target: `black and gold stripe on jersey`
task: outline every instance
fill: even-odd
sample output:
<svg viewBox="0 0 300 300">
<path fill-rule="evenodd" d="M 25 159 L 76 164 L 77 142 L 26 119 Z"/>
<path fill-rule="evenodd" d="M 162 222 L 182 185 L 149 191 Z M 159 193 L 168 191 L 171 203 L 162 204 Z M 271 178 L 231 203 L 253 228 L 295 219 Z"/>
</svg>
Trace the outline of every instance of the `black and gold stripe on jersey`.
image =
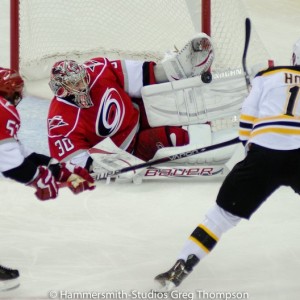
<svg viewBox="0 0 300 300">
<path fill-rule="evenodd" d="M 193 232 L 189 238 L 192 241 L 198 245 L 203 251 L 207 253 L 211 251 L 214 247 L 218 241 L 218 237 L 206 227 L 202 224 L 200 224 Z"/>
<path fill-rule="evenodd" d="M 255 77 L 260 76 L 266 76 L 281 72 L 295 73 L 298 74 L 300 73 L 300 66 L 275 66 L 277 67 L 272 67 L 261 71 L 258 73 L 257 73 Z"/>
<path fill-rule="evenodd" d="M 284 115 L 283 115 L 275 117 L 263 118 L 256 119 L 251 132 L 251 137 L 261 134 L 271 133 L 275 133 L 283 135 L 300 135 L 300 119 L 297 118 Z"/>
<path fill-rule="evenodd" d="M 250 138 L 250 136 L 253 126 L 254 122 L 256 118 L 252 116 L 243 114 L 240 117 L 239 130 L 239 134 L 241 142 L 246 141 Z"/>
<path fill-rule="evenodd" d="M 247 140 L 251 137 L 262 134 L 272 133 L 284 135 L 300 135 L 300 119 L 292 116 L 282 115 L 274 117 L 262 118 L 256 118 L 249 116 L 241 115 L 240 120 L 240 124 L 239 133 L 241 140 Z"/>
</svg>

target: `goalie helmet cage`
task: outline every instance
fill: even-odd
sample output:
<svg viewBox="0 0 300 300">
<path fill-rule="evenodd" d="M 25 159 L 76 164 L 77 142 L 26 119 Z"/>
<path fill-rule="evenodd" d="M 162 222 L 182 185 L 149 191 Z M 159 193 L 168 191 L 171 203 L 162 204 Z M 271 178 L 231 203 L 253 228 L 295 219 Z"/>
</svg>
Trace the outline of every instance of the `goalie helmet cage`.
<svg viewBox="0 0 300 300">
<path fill-rule="evenodd" d="M 226 72 L 241 72 L 242 68 L 241 64 L 244 42 L 244 21 L 248 15 L 243 0 L 151 0 L 132 0 L 128 1 L 108 0 L 72 0 L 72 6 L 68 0 L 10 0 L 11 6 L 11 67 L 18 70 L 26 80 L 36 80 L 49 77 L 51 67 L 55 61 L 62 59 L 74 59 L 80 62 L 88 58 L 99 56 L 104 56 L 113 59 L 132 59 L 160 61 L 166 51 L 172 49 L 174 45 L 179 49 L 197 32 L 202 31 L 212 36 L 216 54 L 216 58 L 212 66 L 212 72 L 226 74 Z M 267 61 L 268 54 L 253 27 L 247 62 L 248 66 Z"/>
</svg>

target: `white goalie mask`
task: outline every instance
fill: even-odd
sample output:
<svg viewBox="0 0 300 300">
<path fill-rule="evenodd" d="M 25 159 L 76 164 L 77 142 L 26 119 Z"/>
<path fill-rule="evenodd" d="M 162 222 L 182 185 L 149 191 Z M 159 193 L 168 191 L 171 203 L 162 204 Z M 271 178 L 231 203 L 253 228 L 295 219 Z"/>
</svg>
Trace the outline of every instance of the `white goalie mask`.
<svg viewBox="0 0 300 300">
<path fill-rule="evenodd" d="M 80 108 L 88 108 L 94 105 L 93 104 L 90 95 L 90 90 L 88 85 L 89 81 L 89 77 L 84 67 L 76 62 L 72 60 L 63 60 L 55 63 L 52 68 L 51 72 L 49 85 L 54 94 L 58 97 L 62 98 L 71 97 L 73 102 Z"/>
<path fill-rule="evenodd" d="M 293 48 L 292 61 L 292 65 L 294 66 L 299 65 L 300 67 L 300 39 L 294 44 Z"/>
</svg>

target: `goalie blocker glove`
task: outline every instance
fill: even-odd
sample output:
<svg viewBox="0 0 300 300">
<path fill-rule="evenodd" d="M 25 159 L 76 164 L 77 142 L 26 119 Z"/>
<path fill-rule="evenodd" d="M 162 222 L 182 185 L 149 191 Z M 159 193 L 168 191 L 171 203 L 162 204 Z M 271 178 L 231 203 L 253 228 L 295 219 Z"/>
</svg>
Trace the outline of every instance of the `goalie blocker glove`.
<svg viewBox="0 0 300 300">
<path fill-rule="evenodd" d="M 166 74 L 169 81 L 184 79 L 196 76 L 200 76 L 204 73 L 208 71 L 214 59 L 214 50 L 211 41 L 210 37 L 204 33 L 199 33 L 184 46 L 181 50 L 176 52 L 172 51 L 166 54 L 165 58 L 161 62 Z"/>
</svg>

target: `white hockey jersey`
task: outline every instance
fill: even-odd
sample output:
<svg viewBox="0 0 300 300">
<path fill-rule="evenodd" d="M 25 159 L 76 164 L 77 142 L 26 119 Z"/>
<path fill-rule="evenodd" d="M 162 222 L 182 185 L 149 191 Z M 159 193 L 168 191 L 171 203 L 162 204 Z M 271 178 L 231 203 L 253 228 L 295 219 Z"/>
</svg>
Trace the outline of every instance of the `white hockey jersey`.
<svg viewBox="0 0 300 300">
<path fill-rule="evenodd" d="M 240 128 L 239 133 L 241 141 L 245 143 L 254 143 L 267 148 L 281 150 L 290 150 L 300 148 L 300 66 L 296 67 L 276 67 L 268 69 L 257 74 L 252 83 L 252 88 L 250 93 L 243 104 L 240 119 Z"/>
</svg>

